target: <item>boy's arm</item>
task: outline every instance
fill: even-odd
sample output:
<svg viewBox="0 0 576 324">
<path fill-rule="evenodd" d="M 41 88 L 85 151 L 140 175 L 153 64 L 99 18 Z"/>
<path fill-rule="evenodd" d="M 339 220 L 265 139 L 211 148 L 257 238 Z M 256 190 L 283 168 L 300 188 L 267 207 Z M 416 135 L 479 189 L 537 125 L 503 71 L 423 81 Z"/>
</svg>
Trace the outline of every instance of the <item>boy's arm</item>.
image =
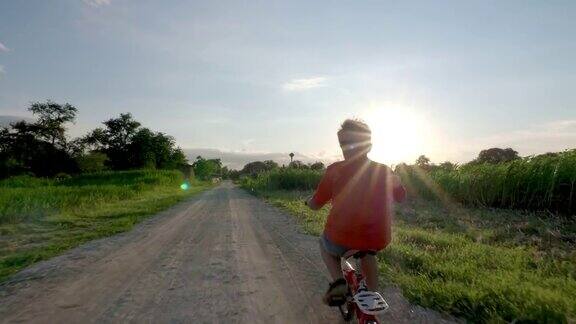
<svg viewBox="0 0 576 324">
<path fill-rule="evenodd" d="M 313 210 L 317 210 L 323 207 L 332 197 L 332 188 L 330 176 L 330 168 L 328 168 L 321 180 L 314 195 L 312 197 L 305 201 L 306 205 Z"/>
<path fill-rule="evenodd" d="M 318 210 L 322 208 L 323 206 L 324 205 L 317 204 L 314 199 L 314 197 L 311 197 L 305 201 L 306 206 L 313 210 Z"/>
</svg>

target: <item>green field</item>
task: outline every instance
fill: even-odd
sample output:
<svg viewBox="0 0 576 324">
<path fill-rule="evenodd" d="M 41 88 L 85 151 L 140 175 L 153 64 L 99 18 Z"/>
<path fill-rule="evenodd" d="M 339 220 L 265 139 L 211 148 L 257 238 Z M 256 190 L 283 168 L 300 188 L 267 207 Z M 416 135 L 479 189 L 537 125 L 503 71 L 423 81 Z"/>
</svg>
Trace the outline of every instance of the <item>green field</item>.
<svg viewBox="0 0 576 324">
<path fill-rule="evenodd" d="M 561 323 L 576 320 L 576 223 L 573 218 L 554 215 L 549 212 L 527 212 L 511 210 L 470 207 L 466 208 L 453 201 L 417 199 L 398 207 L 395 220 L 393 243 L 379 256 L 381 277 L 384 282 L 398 285 L 408 299 L 415 303 L 464 318 L 472 322 L 536 322 Z M 241 184 L 247 189 L 295 215 L 306 232 L 316 235 L 321 233 L 328 211 L 327 207 L 316 213 L 303 206 L 302 201 L 313 192 L 305 190 L 276 190 L 281 187 L 278 182 L 270 181 L 271 175 L 264 175 L 255 179 L 244 179 Z M 298 187 L 295 182 L 306 188 L 308 182 L 295 176 L 298 171 L 288 171 L 292 189 Z M 274 171 L 279 175 L 286 170 Z"/>
<path fill-rule="evenodd" d="M 184 191 L 180 187 L 184 180 L 183 175 L 178 171 L 124 171 L 97 173 L 59 179 L 47 179 L 28 177 L 15 177 L 0 181 L 0 282 L 25 267 L 38 261 L 47 259 L 75 246 L 90 240 L 126 231 L 145 218 L 174 204 L 191 195 L 206 189 L 210 186 L 206 183 L 193 181 L 189 189 Z"/>
</svg>

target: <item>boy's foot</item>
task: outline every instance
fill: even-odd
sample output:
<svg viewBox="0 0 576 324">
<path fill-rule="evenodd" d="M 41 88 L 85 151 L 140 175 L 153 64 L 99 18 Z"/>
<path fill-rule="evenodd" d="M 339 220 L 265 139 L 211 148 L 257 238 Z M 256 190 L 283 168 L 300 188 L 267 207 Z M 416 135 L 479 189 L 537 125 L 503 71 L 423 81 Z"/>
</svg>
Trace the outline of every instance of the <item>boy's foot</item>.
<svg viewBox="0 0 576 324">
<path fill-rule="evenodd" d="M 348 286 L 346 281 L 344 278 L 340 278 L 331 283 L 328 290 L 325 294 L 323 298 L 323 302 L 327 305 L 332 306 L 337 306 L 345 304 L 346 300 L 346 296 L 348 292 Z"/>
</svg>

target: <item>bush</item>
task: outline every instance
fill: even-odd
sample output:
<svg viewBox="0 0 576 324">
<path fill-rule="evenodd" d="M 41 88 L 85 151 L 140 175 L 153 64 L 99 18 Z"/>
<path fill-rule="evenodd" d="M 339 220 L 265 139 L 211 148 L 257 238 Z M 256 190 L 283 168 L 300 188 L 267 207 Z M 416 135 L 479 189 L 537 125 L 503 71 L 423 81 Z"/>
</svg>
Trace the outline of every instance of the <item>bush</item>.
<svg viewBox="0 0 576 324">
<path fill-rule="evenodd" d="M 80 170 L 85 173 L 88 172 L 98 172 L 102 171 L 106 169 L 106 165 L 105 165 L 108 160 L 108 158 L 106 154 L 98 152 L 92 152 L 85 155 L 82 155 L 76 158 L 76 161 Z"/>
<path fill-rule="evenodd" d="M 307 169 L 283 168 L 261 173 L 255 177 L 245 177 L 241 178 L 240 182 L 243 187 L 249 190 L 254 191 L 283 190 L 314 190 L 317 186 L 324 172 Z"/>
<path fill-rule="evenodd" d="M 58 181 L 61 181 L 73 178 L 68 174 L 63 172 L 59 172 L 61 173 L 56 174 L 54 178 Z"/>
</svg>

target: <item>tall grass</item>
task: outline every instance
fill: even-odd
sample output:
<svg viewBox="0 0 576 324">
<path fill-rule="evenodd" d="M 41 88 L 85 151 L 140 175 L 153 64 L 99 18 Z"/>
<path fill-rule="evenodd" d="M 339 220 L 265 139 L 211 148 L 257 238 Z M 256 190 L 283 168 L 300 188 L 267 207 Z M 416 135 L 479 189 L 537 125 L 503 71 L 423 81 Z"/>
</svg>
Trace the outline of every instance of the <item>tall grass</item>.
<svg viewBox="0 0 576 324">
<path fill-rule="evenodd" d="M 172 186 L 176 189 L 183 182 L 183 175 L 177 171 L 152 171 L 136 170 L 138 171 L 107 172 L 88 174 L 62 180 L 28 177 L 30 176 L 15 177 L 0 181 L 0 224 L 9 223 L 16 223 L 29 220 L 39 220 L 44 217 L 57 213 L 62 210 L 73 211 L 91 207 L 95 207 L 104 202 L 108 203 L 130 199 L 146 191 L 151 190 L 158 186 Z"/>
<path fill-rule="evenodd" d="M 255 178 L 249 177 L 245 177 L 240 180 L 242 187 L 252 191 L 288 190 L 312 190 L 316 188 L 323 174 L 322 172 L 313 170 L 289 168 L 281 168 L 259 174 Z"/>
<path fill-rule="evenodd" d="M 397 171 L 402 178 L 409 191 L 413 195 L 431 199 L 442 198 L 449 198 L 468 205 L 487 207 L 540 210 L 547 210 L 572 214 L 576 213 L 576 150 L 571 150 L 553 155 L 545 155 L 525 158 L 501 164 L 471 164 L 463 166 L 453 171 L 437 170 L 425 171 L 414 166 L 399 167 Z"/>
<path fill-rule="evenodd" d="M 27 177 L 17 177 L 0 181 L 0 282 L 19 270 L 35 262 L 49 258 L 86 241 L 110 235 L 128 230 L 144 218 L 170 206 L 190 195 L 208 188 L 208 183 L 193 181 L 187 192 L 179 188 L 184 178 L 180 171 L 151 171 L 137 170 L 135 171 L 94 173 L 63 179 L 47 179 Z"/>
</svg>

